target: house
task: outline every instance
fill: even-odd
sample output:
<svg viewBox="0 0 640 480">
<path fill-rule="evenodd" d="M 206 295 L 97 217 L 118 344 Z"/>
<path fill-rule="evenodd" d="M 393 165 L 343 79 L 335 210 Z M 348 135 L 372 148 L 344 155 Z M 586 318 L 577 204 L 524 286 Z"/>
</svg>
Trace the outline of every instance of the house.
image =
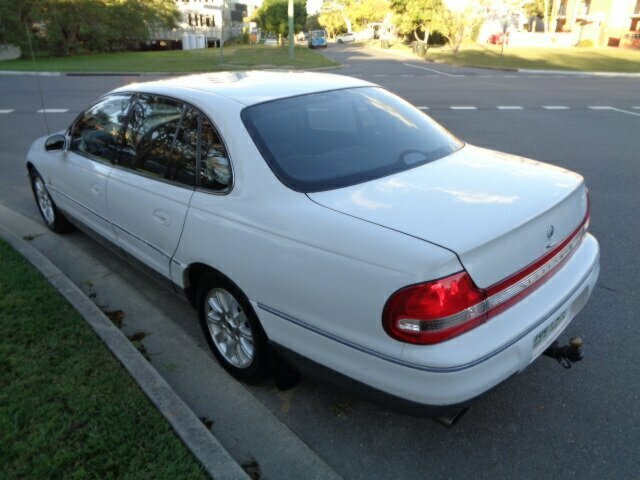
<svg viewBox="0 0 640 480">
<path fill-rule="evenodd" d="M 640 48 L 640 0 L 560 0 L 555 15 L 555 24 L 550 26 L 551 30 L 557 32 L 570 32 L 577 33 L 578 41 L 592 42 L 594 46 L 619 46 Z"/>
<path fill-rule="evenodd" d="M 168 42 L 177 43 L 181 42 L 184 35 L 206 35 L 208 45 L 219 45 L 220 39 L 224 41 L 242 34 L 243 28 L 249 26 L 245 21 L 261 4 L 263 0 L 244 0 L 242 4 L 229 0 L 175 0 L 176 5 L 182 16 L 177 28 L 170 30 L 154 30 L 153 38 L 156 43 Z"/>
</svg>

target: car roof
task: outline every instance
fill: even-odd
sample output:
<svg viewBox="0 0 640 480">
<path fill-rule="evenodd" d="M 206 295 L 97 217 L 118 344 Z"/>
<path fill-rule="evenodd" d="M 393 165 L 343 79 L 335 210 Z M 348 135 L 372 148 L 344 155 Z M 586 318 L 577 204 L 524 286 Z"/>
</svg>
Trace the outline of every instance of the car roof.
<svg viewBox="0 0 640 480">
<path fill-rule="evenodd" d="M 244 105 L 251 105 L 277 99 L 318 92 L 348 88 L 368 86 L 375 86 L 372 83 L 346 76 L 324 73 L 292 71 L 234 71 L 232 72 L 220 72 L 174 77 L 157 81 L 138 83 L 116 89 L 114 92 L 125 91 L 147 92 L 179 97 L 181 92 L 189 92 L 191 97 L 195 91 L 210 94 L 224 96 Z"/>
</svg>

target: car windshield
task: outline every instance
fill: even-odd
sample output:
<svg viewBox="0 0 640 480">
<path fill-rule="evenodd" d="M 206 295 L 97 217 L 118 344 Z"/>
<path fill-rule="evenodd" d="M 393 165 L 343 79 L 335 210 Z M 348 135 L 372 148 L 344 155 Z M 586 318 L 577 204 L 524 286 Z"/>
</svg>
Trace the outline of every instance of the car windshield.
<svg viewBox="0 0 640 480">
<path fill-rule="evenodd" d="M 315 192 L 344 187 L 383 177 L 430 162 L 448 155 L 459 149 L 463 144 L 430 118 L 405 101 L 381 88 L 363 87 L 310 94 L 272 101 L 252 106 L 243 110 L 242 119 L 256 145 L 274 173 L 287 187 L 300 192 Z"/>
</svg>

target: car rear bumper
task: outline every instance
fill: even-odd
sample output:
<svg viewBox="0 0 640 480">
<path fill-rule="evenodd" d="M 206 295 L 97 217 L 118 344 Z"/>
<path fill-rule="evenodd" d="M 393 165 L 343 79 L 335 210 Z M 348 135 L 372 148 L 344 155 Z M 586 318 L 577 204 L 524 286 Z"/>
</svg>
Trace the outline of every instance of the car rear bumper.
<svg viewBox="0 0 640 480">
<path fill-rule="evenodd" d="M 373 389 L 401 401 L 406 401 L 410 411 L 422 406 L 427 411 L 437 412 L 441 407 L 462 406 L 524 369 L 544 351 L 562 332 L 585 305 L 595 286 L 599 273 L 599 246 L 595 238 L 588 234 L 581 245 L 563 267 L 538 289 L 520 302 L 483 325 L 454 339 L 435 346 L 406 345 L 400 359 L 391 358 L 304 327 L 283 315 L 258 304 L 254 305 L 267 331 L 278 331 L 277 338 L 271 338 L 274 342 Z M 290 339 L 296 339 L 295 345 L 290 345 Z"/>
</svg>

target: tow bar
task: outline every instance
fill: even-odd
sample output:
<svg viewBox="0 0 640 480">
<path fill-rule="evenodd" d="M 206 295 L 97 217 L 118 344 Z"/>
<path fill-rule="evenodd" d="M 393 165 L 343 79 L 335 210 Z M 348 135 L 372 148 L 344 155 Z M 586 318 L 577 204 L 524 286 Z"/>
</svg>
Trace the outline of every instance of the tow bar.
<svg viewBox="0 0 640 480">
<path fill-rule="evenodd" d="M 562 346 L 555 340 L 543 353 L 543 355 L 554 358 L 566 369 L 571 368 L 572 363 L 575 363 L 583 359 L 582 350 L 583 342 L 580 337 L 572 337 L 570 340 L 568 345 Z"/>
</svg>

